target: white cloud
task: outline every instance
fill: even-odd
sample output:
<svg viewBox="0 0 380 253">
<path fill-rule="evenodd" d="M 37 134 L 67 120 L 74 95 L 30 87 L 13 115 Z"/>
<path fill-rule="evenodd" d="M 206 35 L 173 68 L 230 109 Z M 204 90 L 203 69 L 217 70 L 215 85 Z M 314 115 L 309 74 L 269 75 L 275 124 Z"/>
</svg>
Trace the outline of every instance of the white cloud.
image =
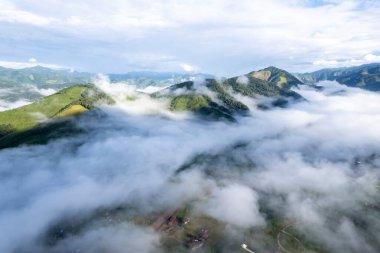
<svg viewBox="0 0 380 253">
<path fill-rule="evenodd" d="M 37 63 L 37 59 L 33 58 L 30 58 L 28 61 L 28 62 L 33 63 Z"/>
<path fill-rule="evenodd" d="M 112 96 L 120 108 L 129 113 L 135 115 L 147 115 L 162 114 L 168 117 L 173 118 L 182 118 L 187 115 L 179 115 L 171 112 L 166 109 L 168 105 L 168 101 L 164 99 L 152 100 L 148 92 L 139 93 L 135 86 L 132 86 L 125 83 L 111 83 L 106 76 L 102 75 L 98 75 L 94 81 L 95 85 Z M 147 90 L 152 92 L 152 89 Z"/>
<path fill-rule="evenodd" d="M 187 72 L 192 72 L 196 70 L 196 67 L 192 66 L 188 64 L 181 64 L 182 69 Z"/>
<path fill-rule="evenodd" d="M 31 103 L 31 101 L 25 99 L 21 99 L 14 102 L 12 102 L 6 101 L 0 98 L 0 112 L 3 111 L 9 110 L 23 106 Z"/>
<path fill-rule="evenodd" d="M 254 226 L 262 226 L 265 224 L 265 220 L 259 212 L 258 197 L 254 191 L 248 187 L 237 184 L 215 189 L 210 198 L 202 207 L 203 211 L 213 217 L 221 221 L 238 226 L 238 227 L 247 228 Z"/>
<path fill-rule="evenodd" d="M 156 92 L 160 91 L 168 87 L 162 87 L 152 86 L 148 86 L 142 89 L 137 89 L 138 92 L 140 92 L 148 94 L 152 94 Z"/>
<path fill-rule="evenodd" d="M 318 60 L 313 62 L 313 65 L 319 67 L 337 67 L 354 66 L 363 65 L 361 64 L 375 63 L 380 62 L 380 56 L 378 55 L 372 54 L 368 54 L 361 58 L 354 58 L 346 60 Z"/>
<path fill-rule="evenodd" d="M 31 58 L 26 62 L 22 62 L 8 61 L 0 60 L 0 66 L 8 68 L 18 69 L 34 67 L 39 66 L 45 67 L 53 69 L 68 69 L 68 67 L 66 67 L 54 64 L 45 63 L 41 63 L 36 60 L 37 59 Z"/>
<path fill-rule="evenodd" d="M 47 18 L 41 17 L 27 12 L 21 11 L 12 11 L 0 10 L 0 21 L 4 22 L 17 23 L 22 23 L 34 25 L 39 26 L 45 26 L 50 24 L 51 20 Z"/>
<path fill-rule="evenodd" d="M 101 0 L 95 5 L 89 0 L 79 2 L 73 1 L 43 0 L 32 4 L 27 0 L 20 0 L 15 3 L 4 5 L 2 22 L 20 23 L 14 31 L 7 31 L 7 37 L 27 37 L 26 32 L 29 28 L 22 25 L 27 23 L 45 27 L 40 32 L 49 39 L 41 38 L 37 45 L 36 37 L 32 36 L 35 48 L 42 50 L 47 56 L 53 49 L 55 54 L 59 54 L 55 48 L 62 48 L 62 56 L 79 65 L 85 65 L 90 69 L 98 67 L 97 71 L 111 72 L 116 69 L 140 67 L 144 61 L 147 69 L 164 70 L 177 70 L 180 63 L 187 63 L 200 69 L 225 76 L 238 72 L 242 73 L 269 65 L 276 65 L 294 71 L 315 69 L 321 66 L 332 66 L 343 59 L 349 64 L 351 59 L 360 59 L 365 55 L 377 55 L 380 48 L 380 33 L 376 26 L 380 21 L 380 4 L 376 1 L 318 1 L 318 5 L 314 1 L 274 0 L 267 1 L 243 0 L 234 5 L 228 0 L 191 1 L 159 0 L 153 3 L 147 0 L 137 1 L 109 1 Z M 147 55 L 169 55 L 176 60 L 174 65 L 160 59 L 145 57 Z M 74 45 L 78 50 L 77 54 L 67 54 L 68 45 Z M 67 39 L 69 43 L 58 41 L 56 36 Z M 16 43 L 24 44 L 29 42 L 16 39 Z M 22 18 L 24 14 L 35 18 Z M 109 62 L 101 63 L 109 58 Z M 133 64 L 133 58 L 137 63 Z"/>
<path fill-rule="evenodd" d="M 237 83 L 241 84 L 246 85 L 249 83 L 249 78 L 246 76 L 239 76 L 237 80 Z"/>
<path fill-rule="evenodd" d="M 366 56 L 365 54 L 364 60 L 367 62 L 380 62 L 380 55 L 368 54 Z"/>
<path fill-rule="evenodd" d="M 116 223 L 98 222 L 98 209 L 126 206 L 123 212 L 143 215 L 152 212 L 159 215 L 190 200 L 200 215 L 207 214 L 225 223 L 227 228 L 236 228 L 241 237 L 226 236 L 224 229 L 216 231 L 224 236 L 216 243 L 239 245 L 242 238 L 256 242 L 267 238 L 264 231 L 260 234 L 260 226 L 273 215 L 294 221 L 301 233 L 332 252 L 357 252 L 360 247 L 366 253 L 379 252 L 370 248 L 378 247 L 380 222 L 374 209 L 378 204 L 379 157 L 372 154 L 378 154 L 380 139 L 378 128 L 380 121 L 379 94 L 328 82 L 319 83 L 325 87 L 321 92 L 306 86 L 297 90 L 309 101 L 301 101 L 286 108 L 275 108 L 264 111 L 253 109 L 250 115 L 237 119 L 236 123 L 195 120 L 181 120 L 170 118 L 160 102 L 144 94 L 137 94 L 133 88 L 121 84 L 110 85 L 105 78 L 97 84 L 117 100 L 117 104 L 84 115 L 76 120 L 77 125 L 84 133 L 74 138 L 64 138 L 46 144 L 1 150 L 0 205 L 0 252 L 70 252 L 78 250 L 90 252 L 102 251 L 123 252 L 161 252 L 157 248 L 157 235 L 149 227 L 129 224 L 130 218 Z M 43 244 L 49 225 L 71 216 L 88 218 L 77 233 L 58 241 L 55 245 Z M 190 164 L 184 173 L 175 173 L 185 164 Z M 356 217 L 363 223 L 354 223 Z M 366 241 L 369 235 L 374 241 Z M 137 96 L 133 101 L 128 97 Z"/>
<path fill-rule="evenodd" d="M 45 26 L 50 25 L 53 19 L 51 18 L 35 14 L 31 12 L 23 10 L 16 8 L 16 6 L 9 1 L 5 0 L 1 0 L 3 1 L 0 4 L 0 22 L 19 23 L 27 24 L 31 25 L 40 26 Z"/>
</svg>

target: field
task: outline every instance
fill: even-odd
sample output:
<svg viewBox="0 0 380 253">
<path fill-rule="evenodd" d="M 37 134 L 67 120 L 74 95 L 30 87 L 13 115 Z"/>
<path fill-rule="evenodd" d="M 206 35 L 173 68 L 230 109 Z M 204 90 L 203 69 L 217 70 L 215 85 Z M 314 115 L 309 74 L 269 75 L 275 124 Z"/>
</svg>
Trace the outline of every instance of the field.
<svg viewBox="0 0 380 253">
<path fill-rule="evenodd" d="M 54 116 L 57 117 L 66 117 L 73 116 L 87 111 L 89 110 L 81 105 L 71 105 L 66 109 L 65 109 Z"/>
</svg>

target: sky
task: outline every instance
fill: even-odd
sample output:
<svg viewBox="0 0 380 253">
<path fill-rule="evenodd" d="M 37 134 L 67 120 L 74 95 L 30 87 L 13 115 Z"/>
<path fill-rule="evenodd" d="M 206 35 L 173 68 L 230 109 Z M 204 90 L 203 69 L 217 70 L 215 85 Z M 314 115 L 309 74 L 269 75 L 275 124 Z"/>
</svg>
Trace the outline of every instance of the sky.
<svg viewBox="0 0 380 253">
<path fill-rule="evenodd" d="M 200 72 L 226 76 L 239 75 L 257 69 L 272 65 L 294 72 L 304 72 L 329 67 L 351 66 L 380 61 L 380 30 L 377 26 L 380 22 L 380 0 L 243 0 L 239 1 L 227 0 L 112 0 L 83 1 L 63 0 L 0 0 L 0 66 L 17 68 L 38 65 L 56 68 L 62 67 L 91 72 L 108 73 L 119 73 L 131 71 L 165 71 Z"/>
</svg>

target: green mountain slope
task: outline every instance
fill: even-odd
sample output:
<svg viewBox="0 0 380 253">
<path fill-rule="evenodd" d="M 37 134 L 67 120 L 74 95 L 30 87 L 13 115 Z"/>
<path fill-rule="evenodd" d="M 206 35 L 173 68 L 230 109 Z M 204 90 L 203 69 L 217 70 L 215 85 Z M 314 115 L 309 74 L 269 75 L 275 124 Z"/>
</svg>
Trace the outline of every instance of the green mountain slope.
<svg viewBox="0 0 380 253">
<path fill-rule="evenodd" d="M 107 103 L 113 103 L 112 99 L 92 85 L 76 85 L 64 89 L 50 96 L 45 97 L 31 104 L 11 110 L 0 112 L 0 148 L 15 146 L 22 144 L 33 144 L 46 141 L 57 136 L 66 135 L 77 131 L 74 124 L 69 121 L 61 120 L 63 118 L 83 113 L 93 108 L 99 100 L 103 100 Z M 272 97 L 273 105 L 280 105 L 279 100 L 283 103 L 287 103 L 287 99 L 297 99 L 302 97 L 289 89 L 287 85 L 278 85 L 278 80 L 273 76 L 274 83 L 254 77 L 251 73 L 241 77 L 235 77 L 223 80 L 207 79 L 200 87 L 192 81 L 180 83 L 152 95 L 153 98 L 158 97 L 168 98 L 170 100 L 169 109 L 173 111 L 191 111 L 205 119 L 235 121 L 236 114 L 243 115 L 249 111 L 248 106 L 242 102 L 240 96 L 244 96 L 252 98 L 263 96 Z M 205 90 L 209 92 L 202 92 L 199 88 Z M 276 70 L 278 74 L 282 72 Z M 293 80 L 287 76 L 288 80 Z"/>
<path fill-rule="evenodd" d="M 271 66 L 269 67 L 258 71 L 254 71 L 248 74 L 251 76 L 272 83 L 276 84 L 278 87 L 282 88 L 289 89 L 294 86 L 296 86 L 303 83 L 299 80 L 299 79 L 288 72 L 284 70 Z"/>
<path fill-rule="evenodd" d="M 192 81 L 177 84 L 155 94 L 152 96 L 168 96 L 171 100 L 171 109 L 176 110 L 189 110 L 204 115 L 212 115 L 219 119 L 221 117 L 232 119 L 234 113 L 244 114 L 249 111 L 248 106 L 239 100 L 235 95 L 240 95 L 255 98 L 261 96 L 271 97 L 281 99 L 282 103 L 287 103 L 283 98 L 301 99 L 300 95 L 290 90 L 292 86 L 302 83 L 297 78 L 286 72 L 276 68 L 271 67 L 266 70 L 268 74 L 268 78 L 256 78 L 258 72 L 252 72 L 246 75 L 222 80 L 211 79 L 207 79 L 203 85 L 216 95 L 216 100 L 204 94 L 197 89 L 196 84 Z M 274 104 L 279 104 L 275 99 Z"/>
<path fill-rule="evenodd" d="M 352 87 L 357 87 L 372 91 L 380 91 L 380 64 L 367 64 L 362 66 L 346 68 L 328 69 L 324 69 L 311 73 L 299 74 L 300 79 L 307 83 L 312 83 L 325 80 L 336 81 L 342 84 Z"/>
<path fill-rule="evenodd" d="M 105 94 L 92 85 L 77 85 L 62 90 L 55 94 L 42 98 L 34 103 L 11 110 L 0 112 L 0 135 L 5 135 L 14 132 L 27 130 L 35 126 L 48 119 L 62 117 L 71 116 L 88 110 L 94 107 L 95 103 L 101 100 L 105 100 L 107 102 L 112 102 L 112 100 Z"/>
<path fill-rule="evenodd" d="M 206 118 L 221 119 L 226 119 L 234 122 L 231 111 L 224 107 L 219 105 L 211 100 L 208 96 L 195 94 L 186 94 L 184 95 L 180 95 L 172 98 L 170 105 L 170 109 L 173 111 L 191 111 L 196 113 Z"/>
</svg>

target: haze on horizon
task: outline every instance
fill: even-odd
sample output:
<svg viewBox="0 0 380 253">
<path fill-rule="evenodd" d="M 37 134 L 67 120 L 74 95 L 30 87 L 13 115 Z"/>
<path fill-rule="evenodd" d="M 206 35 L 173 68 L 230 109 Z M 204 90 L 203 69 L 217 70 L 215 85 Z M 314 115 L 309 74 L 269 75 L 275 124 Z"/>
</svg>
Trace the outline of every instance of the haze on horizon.
<svg viewBox="0 0 380 253">
<path fill-rule="evenodd" d="M 226 76 L 235 75 L 272 65 L 294 72 L 309 71 L 327 67 L 351 66 L 380 61 L 380 30 L 377 26 L 380 22 L 380 1 L 372 0 L 243 0 L 238 2 L 229 0 L 194 0 L 183 2 L 172 0 L 162 0 L 152 1 L 144 0 L 112 1 L 100 0 L 95 2 L 87 0 L 80 1 L 44 0 L 0 0 L 0 66 L 19 68 L 29 66 L 40 65 L 50 67 L 67 67 L 82 71 L 112 73 L 147 70 L 152 71 L 177 71 L 202 72 Z"/>
</svg>

